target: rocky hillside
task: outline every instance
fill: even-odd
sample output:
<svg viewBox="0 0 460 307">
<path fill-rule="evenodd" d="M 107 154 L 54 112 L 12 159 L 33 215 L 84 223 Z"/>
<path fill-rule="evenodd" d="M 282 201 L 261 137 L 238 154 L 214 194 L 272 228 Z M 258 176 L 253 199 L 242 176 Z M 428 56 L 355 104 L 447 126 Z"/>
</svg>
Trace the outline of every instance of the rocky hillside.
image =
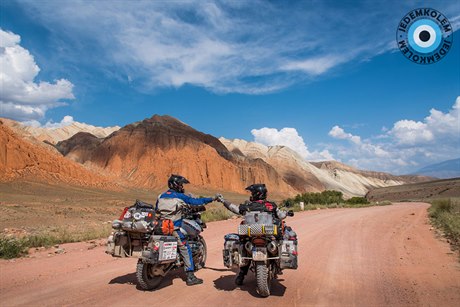
<svg viewBox="0 0 460 307">
<path fill-rule="evenodd" d="M 17 134 L 0 120 L 0 182 L 6 182 L 19 180 L 38 181 L 60 184 L 64 183 L 73 185 L 104 188 L 117 189 L 118 187 L 106 178 L 90 171 L 81 165 L 65 158 L 53 148 L 43 145 L 38 142 L 32 142 Z"/>
<path fill-rule="evenodd" d="M 452 179 L 445 179 L 422 182 L 389 187 L 379 188 L 371 190 L 366 196 L 370 201 L 382 201 L 386 200 L 393 201 L 425 201 L 434 199 L 438 199 L 454 197 L 460 197 L 460 178 L 454 178 Z"/>
<path fill-rule="evenodd" d="M 297 153 L 285 146 L 267 146 L 242 140 L 217 139 L 213 136 L 200 132 L 173 117 L 156 115 L 151 118 L 128 125 L 104 136 L 82 131 L 76 133 L 69 138 L 52 145 L 50 141 L 39 141 L 30 131 L 14 121 L 2 120 L 1 159 L 1 173 L 3 181 L 20 179 L 29 180 L 51 180 L 72 184 L 94 186 L 103 186 L 112 181 L 113 185 L 150 189 L 158 191 L 164 189 L 167 178 L 173 173 L 183 174 L 192 182 L 192 188 L 201 191 L 208 189 L 246 194 L 244 187 L 254 183 L 263 182 L 267 184 L 272 197 L 283 198 L 305 192 L 316 192 L 330 189 L 342 191 L 346 197 L 365 195 L 371 189 L 427 180 L 427 177 L 415 176 L 395 176 L 385 173 L 359 170 L 335 161 L 310 163 L 302 159 Z"/>
<path fill-rule="evenodd" d="M 102 138 L 107 136 L 121 128 L 119 126 L 109 127 L 98 127 L 86 124 L 85 123 L 73 122 L 69 125 L 55 128 L 37 127 L 28 126 L 18 122 L 2 118 L 3 123 L 11 128 L 16 132 L 34 137 L 36 140 L 44 142 L 45 141 L 50 143 L 55 144 L 60 141 L 65 140 L 80 132 L 86 132 L 91 134 L 97 137 Z"/>
<path fill-rule="evenodd" d="M 390 174 L 380 172 L 362 171 L 336 161 L 314 162 L 310 163 L 301 158 L 297 153 L 287 147 L 281 146 L 265 146 L 261 144 L 239 140 L 228 140 L 220 137 L 221 141 L 231 152 L 253 158 L 258 158 L 262 159 L 272 166 L 284 177 L 286 181 L 295 186 L 297 190 L 312 191 L 321 191 L 325 189 L 337 190 L 343 192 L 346 197 L 357 196 L 363 196 L 371 189 L 378 187 L 382 187 L 398 185 L 406 183 L 428 180 L 426 177 L 412 176 L 394 176 Z"/>
<path fill-rule="evenodd" d="M 290 186 L 274 168 L 263 160 L 232 154 L 216 137 L 200 132 L 172 117 L 155 115 L 151 118 L 125 126 L 105 138 L 97 138 L 93 135 L 80 133 L 67 140 L 57 143 L 56 147 L 64 156 L 84 164 L 93 170 L 114 176 L 139 187 L 152 188 L 164 188 L 167 179 L 171 173 L 178 173 L 188 178 L 195 186 L 242 193 L 247 185 L 257 182 L 264 182 L 280 195 L 292 195 L 298 191 Z"/>
</svg>

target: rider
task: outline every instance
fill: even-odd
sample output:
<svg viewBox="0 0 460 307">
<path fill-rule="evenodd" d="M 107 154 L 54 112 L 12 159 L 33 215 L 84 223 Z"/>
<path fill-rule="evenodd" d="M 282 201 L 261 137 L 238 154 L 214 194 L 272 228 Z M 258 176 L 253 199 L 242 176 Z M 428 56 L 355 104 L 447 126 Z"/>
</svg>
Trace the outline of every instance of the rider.
<svg viewBox="0 0 460 307">
<path fill-rule="evenodd" d="M 238 206 L 231 203 L 227 201 L 220 195 L 217 197 L 217 201 L 222 202 L 226 208 L 236 214 L 243 215 L 249 211 L 259 211 L 264 210 L 272 213 L 274 217 L 280 220 L 284 219 L 288 216 L 294 216 L 293 210 L 287 211 L 280 210 L 274 202 L 267 201 L 267 195 L 268 191 L 265 184 L 254 184 L 249 186 L 245 189 L 251 192 L 250 200 Z M 236 285 L 242 285 L 245 277 L 247 274 L 250 266 L 250 262 L 246 265 L 240 267 L 240 271 L 238 275 L 235 280 Z"/>
<path fill-rule="evenodd" d="M 203 280 L 196 277 L 194 273 L 195 268 L 191 250 L 183 233 L 179 229 L 182 223 L 182 216 L 181 212 L 182 207 L 189 205 L 194 206 L 201 206 L 209 203 L 217 199 L 216 197 L 212 198 L 195 198 L 185 195 L 183 185 L 190 183 L 185 177 L 178 175 L 171 175 L 168 181 L 169 190 L 159 195 L 156 204 L 156 212 L 160 214 L 160 217 L 171 219 L 174 224 L 174 230 L 173 234 L 177 239 L 179 252 L 183 260 L 186 274 L 186 284 L 189 286 L 203 283 Z"/>
</svg>

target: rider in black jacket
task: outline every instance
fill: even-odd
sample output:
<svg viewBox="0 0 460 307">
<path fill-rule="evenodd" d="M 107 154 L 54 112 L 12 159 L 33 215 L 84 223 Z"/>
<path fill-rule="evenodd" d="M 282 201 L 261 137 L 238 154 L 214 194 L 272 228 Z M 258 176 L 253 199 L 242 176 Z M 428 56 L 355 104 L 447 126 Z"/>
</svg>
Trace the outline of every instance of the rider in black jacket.
<svg viewBox="0 0 460 307">
<path fill-rule="evenodd" d="M 238 206 L 231 203 L 224 199 L 222 196 L 217 198 L 217 201 L 222 202 L 227 209 L 234 213 L 239 215 L 243 215 L 247 212 L 252 211 L 262 211 L 271 212 L 275 218 L 280 220 L 284 219 L 288 216 L 293 216 L 293 210 L 287 211 L 280 210 L 274 202 L 267 201 L 267 195 L 268 191 L 265 184 L 252 184 L 245 189 L 251 192 L 250 200 Z M 238 285 L 242 285 L 245 277 L 247 274 L 250 266 L 250 262 L 246 265 L 240 267 L 240 271 L 234 282 Z"/>
</svg>

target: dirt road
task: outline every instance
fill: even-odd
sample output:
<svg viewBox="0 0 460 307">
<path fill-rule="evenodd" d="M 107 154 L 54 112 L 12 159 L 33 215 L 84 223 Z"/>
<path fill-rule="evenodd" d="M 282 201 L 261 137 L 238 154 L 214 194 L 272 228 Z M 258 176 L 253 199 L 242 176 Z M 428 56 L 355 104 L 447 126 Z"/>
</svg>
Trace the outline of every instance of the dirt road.
<svg viewBox="0 0 460 307">
<path fill-rule="evenodd" d="M 261 306 L 351 305 L 364 306 L 387 305 L 403 305 L 460 306 L 460 265 L 447 244 L 436 239 L 427 222 L 426 204 L 412 203 L 370 208 L 322 210 L 299 213 L 287 222 L 297 231 L 299 239 L 299 269 L 294 271 L 286 270 L 273 285 L 271 297 L 259 298 L 255 291 L 255 281 L 252 273 L 239 289 L 234 284 L 235 273 L 225 268 L 222 263 L 221 251 L 224 234 L 235 230 L 238 220 L 209 223 L 208 228 L 204 233 L 209 249 L 207 268 L 196 273 L 206 281 L 202 286 L 185 287 L 183 272 L 176 272 L 165 279 L 161 288 L 154 292 L 142 291 L 136 288 L 135 269 L 136 259 L 115 259 L 105 254 L 102 246 L 90 249 L 88 243 L 66 244 L 66 254 L 48 256 L 48 252 L 36 253 L 34 257 L 9 261 L 0 261 L 0 301 L 2 306 L 27 305 L 31 306 L 80 305 L 116 306 L 139 305 L 172 306 Z"/>
</svg>

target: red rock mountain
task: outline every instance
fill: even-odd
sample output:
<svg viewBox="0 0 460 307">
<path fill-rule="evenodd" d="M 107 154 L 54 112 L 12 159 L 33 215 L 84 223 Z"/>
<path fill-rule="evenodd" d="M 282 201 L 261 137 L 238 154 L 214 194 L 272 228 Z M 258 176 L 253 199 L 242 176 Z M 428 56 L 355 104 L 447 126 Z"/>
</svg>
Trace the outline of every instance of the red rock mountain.
<svg viewBox="0 0 460 307">
<path fill-rule="evenodd" d="M 231 153 L 218 139 L 210 135 L 200 132 L 172 117 L 155 115 L 151 118 L 125 126 L 107 137 L 100 139 L 88 133 L 78 133 L 69 139 L 56 144 L 56 148 L 65 156 L 99 172 L 112 176 L 139 187 L 158 189 L 164 187 L 166 181 L 170 174 L 177 173 L 187 177 L 196 187 L 243 193 L 246 186 L 258 182 L 263 182 L 267 184 L 273 194 L 286 196 L 299 192 L 285 181 L 272 166 L 261 159 L 253 159 Z"/>
<path fill-rule="evenodd" d="M 28 139 L 21 135 L 16 133 L 8 127 L 0 119 L 0 182 L 6 182 L 19 180 L 40 181 L 59 184 L 63 183 L 82 186 L 114 189 L 118 189 L 118 186 L 110 182 L 107 178 L 92 172 L 81 165 L 63 157 L 60 153 L 50 146 Z"/>
</svg>

